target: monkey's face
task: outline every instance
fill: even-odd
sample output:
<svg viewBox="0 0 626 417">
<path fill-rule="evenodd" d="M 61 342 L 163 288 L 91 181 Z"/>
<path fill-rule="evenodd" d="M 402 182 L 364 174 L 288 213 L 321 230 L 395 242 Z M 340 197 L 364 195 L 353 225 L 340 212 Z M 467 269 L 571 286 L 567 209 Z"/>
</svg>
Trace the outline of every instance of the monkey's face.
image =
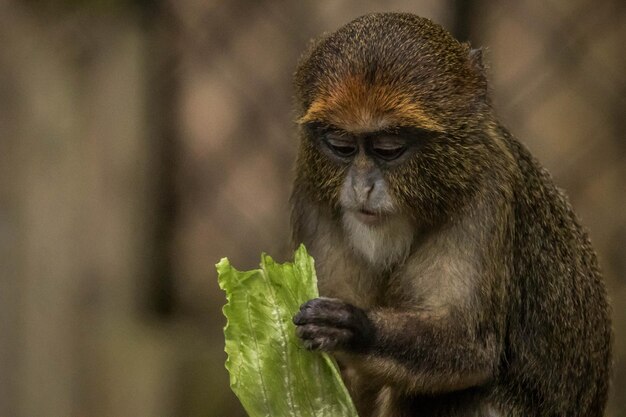
<svg viewBox="0 0 626 417">
<path fill-rule="evenodd" d="M 402 208 L 389 185 L 387 174 L 405 163 L 417 150 L 417 142 L 411 139 L 416 129 L 397 129 L 354 133 L 335 127 L 319 123 L 310 123 L 305 126 L 310 141 L 315 151 L 328 167 L 325 171 L 342 177 L 337 181 L 322 180 L 326 183 L 334 183 L 335 190 L 331 194 L 336 199 L 335 204 L 340 207 L 344 215 L 353 217 L 365 224 L 373 226 L 379 225 L 391 216 L 398 215 Z"/>
<path fill-rule="evenodd" d="M 304 125 L 304 150 L 301 154 L 300 167 L 309 167 L 298 174 L 308 176 L 305 183 L 309 184 L 309 196 L 317 196 L 317 202 L 332 207 L 339 224 L 352 247 L 373 265 L 384 267 L 391 265 L 403 258 L 409 251 L 415 232 L 414 208 L 406 202 L 413 198 L 404 196 L 407 182 L 401 178 L 408 176 L 406 170 L 411 167 L 411 161 L 418 159 L 422 142 L 416 138 L 424 139 L 429 135 L 425 130 L 413 128 L 397 128 L 355 132 L 318 122 Z"/>
<path fill-rule="evenodd" d="M 372 115 L 370 119 L 364 119 L 360 124 L 352 122 L 356 119 L 324 118 L 302 124 L 302 146 L 298 163 L 298 187 L 305 186 L 307 196 L 322 206 L 329 207 L 352 247 L 372 264 L 384 267 L 393 265 L 406 256 L 416 236 L 437 225 L 447 222 L 479 188 L 484 174 L 490 169 L 486 164 L 493 160 L 489 155 L 494 148 L 486 134 L 474 131 L 446 129 L 433 129 L 429 126 L 417 127 L 402 123 L 392 109 L 386 112 L 364 111 L 361 102 L 353 102 L 352 112 L 343 114 Z"/>
<path fill-rule="evenodd" d="M 484 173 L 491 169 L 497 147 L 489 137 L 492 118 L 480 55 L 454 39 L 440 27 L 427 20 L 410 15 L 369 15 L 352 22 L 320 41 L 301 62 L 296 75 L 296 83 L 302 139 L 297 168 L 296 191 L 323 207 L 328 207 L 350 237 L 353 245 L 366 255 L 387 251 L 387 255 L 371 257 L 389 263 L 407 250 L 414 234 L 447 221 L 479 189 Z"/>
<path fill-rule="evenodd" d="M 486 84 L 479 53 L 456 41 L 441 27 L 427 20 L 411 15 L 374 14 L 357 19 L 320 41 L 301 62 L 296 75 L 296 84 L 303 138 L 298 167 L 300 179 L 309 186 L 309 195 L 372 226 L 382 223 L 388 218 L 405 215 L 422 224 L 431 223 L 443 218 L 476 188 L 493 145 L 485 133 L 491 117 Z"/>
</svg>

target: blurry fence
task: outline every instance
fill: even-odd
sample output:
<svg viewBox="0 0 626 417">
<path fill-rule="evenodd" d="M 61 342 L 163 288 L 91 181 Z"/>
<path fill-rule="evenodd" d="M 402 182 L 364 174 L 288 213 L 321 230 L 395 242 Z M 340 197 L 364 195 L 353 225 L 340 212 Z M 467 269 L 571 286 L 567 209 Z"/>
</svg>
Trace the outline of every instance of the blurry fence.
<svg viewBox="0 0 626 417">
<path fill-rule="evenodd" d="M 291 78 L 298 57 L 311 37 L 331 30 L 357 16 L 371 11 L 404 10 L 432 18 L 478 46 L 486 46 L 496 109 L 512 131 L 528 145 L 567 191 L 599 253 L 614 307 L 616 366 L 610 416 L 626 416 L 626 196 L 623 183 L 626 178 L 626 77 L 626 6 L 620 1 L 561 0 L 495 1 L 282 2 L 260 1 L 81 1 L 61 2 L 1 0 L 0 9 L 0 235 L 0 416 L 244 416 L 229 389 L 224 362 L 221 307 L 225 299 L 216 284 L 213 264 L 226 255 L 241 269 L 256 266 L 261 251 L 287 258 L 288 199 L 296 146 L 293 123 Z"/>
</svg>

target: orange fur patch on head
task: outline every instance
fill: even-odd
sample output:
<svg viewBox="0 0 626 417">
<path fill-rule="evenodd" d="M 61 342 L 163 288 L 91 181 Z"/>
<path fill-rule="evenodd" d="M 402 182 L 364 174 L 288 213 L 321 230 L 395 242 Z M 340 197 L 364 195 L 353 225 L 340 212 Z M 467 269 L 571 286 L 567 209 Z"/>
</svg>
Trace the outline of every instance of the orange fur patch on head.
<svg viewBox="0 0 626 417">
<path fill-rule="evenodd" d="M 391 126 L 412 126 L 434 131 L 443 131 L 442 126 L 425 112 L 410 96 L 388 85 L 377 83 L 369 84 L 361 77 L 349 77 L 320 92 L 317 97 L 312 103 L 304 116 L 299 119 L 300 124 L 316 121 L 323 121 L 345 130 L 355 132 L 377 130 Z"/>
</svg>

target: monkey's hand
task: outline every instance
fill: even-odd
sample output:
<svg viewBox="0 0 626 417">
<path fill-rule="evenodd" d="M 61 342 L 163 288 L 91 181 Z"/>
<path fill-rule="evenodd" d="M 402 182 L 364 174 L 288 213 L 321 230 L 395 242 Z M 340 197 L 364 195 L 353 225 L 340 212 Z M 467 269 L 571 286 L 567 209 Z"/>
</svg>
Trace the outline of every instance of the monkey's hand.
<svg viewBox="0 0 626 417">
<path fill-rule="evenodd" d="M 294 316 L 293 321 L 296 326 L 296 335 L 302 339 L 304 345 L 307 349 L 314 350 L 330 351 L 341 350 L 353 352 L 367 352 L 373 344 L 375 332 L 374 326 L 365 311 L 355 306 L 333 298 L 320 297 L 310 300 L 302 305 L 299 312 Z"/>
</svg>

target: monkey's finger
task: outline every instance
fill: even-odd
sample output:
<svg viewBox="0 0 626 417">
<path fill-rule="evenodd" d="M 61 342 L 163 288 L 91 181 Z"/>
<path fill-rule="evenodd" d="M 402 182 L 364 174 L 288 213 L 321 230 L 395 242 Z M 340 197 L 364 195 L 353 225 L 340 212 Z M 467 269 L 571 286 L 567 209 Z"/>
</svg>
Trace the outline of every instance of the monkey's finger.
<svg viewBox="0 0 626 417">
<path fill-rule="evenodd" d="M 356 329 L 360 327 L 362 323 L 366 318 L 365 312 L 357 307 L 337 299 L 325 298 L 317 298 L 304 303 L 301 307 L 300 311 L 294 316 L 293 320 L 294 324 L 299 325 L 311 323 L 331 325 L 335 327 L 341 327 L 349 329 Z"/>
<path fill-rule="evenodd" d="M 349 330 L 309 324 L 310 325 L 298 326 L 296 329 L 296 333 L 303 341 L 304 346 L 310 349 L 331 350 L 341 346 L 346 346 L 353 337 L 353 334 Z"/>
<path fill-rule="evenodd" d="M 347 329 L 331 327 L 332 326 L 321 326 L 313 324 L 308 324 L 306 325 L 296 326 L 296 335 L 302 339 L 311 339 L 319 337 L 328 337 L 338 339 L 350 339 L 353 335 L 351 331 Z"/>
<path fill-rule="evenodd" d="M 304 310 L 311 308 L 341 309 L 348 304 L 341 299 L 325 297 L 320 297 L 309 300 L 301 305 L 300 308 Z"/>
<path fill-rule="evenodd" d="M 310 300 L 300 306 L 300 310 L 294 317 L 294 324 L 303 324 L 313 322 L 333 322 L 338 320 L 350 312 L 347 304 L 340 300 L 320 297 L 315 299 Z"/>
</svg>

